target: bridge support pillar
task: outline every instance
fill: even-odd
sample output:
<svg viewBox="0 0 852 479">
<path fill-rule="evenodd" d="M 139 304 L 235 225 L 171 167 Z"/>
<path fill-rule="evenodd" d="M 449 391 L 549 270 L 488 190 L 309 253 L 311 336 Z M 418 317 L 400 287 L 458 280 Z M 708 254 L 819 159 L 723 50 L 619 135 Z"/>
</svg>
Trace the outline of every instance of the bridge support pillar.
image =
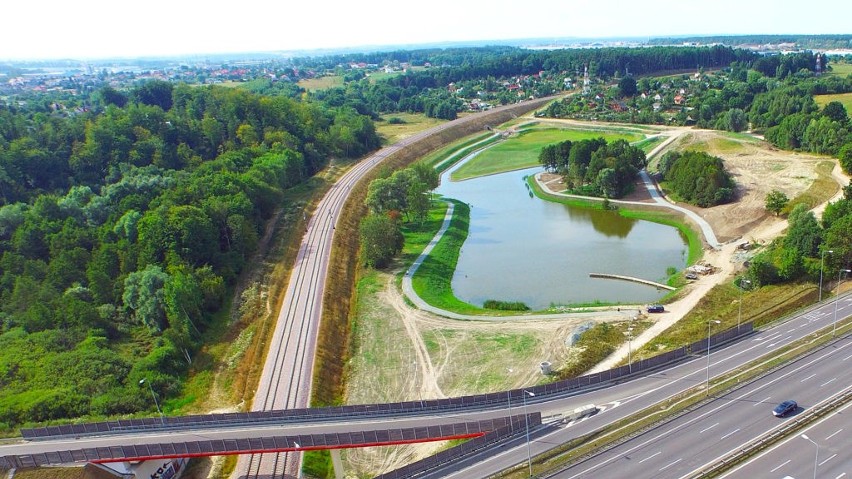
<svg viewBox="0 0 852 479">
<path fill-rule="evenodd" d="M 331 449 L 330 452 L 332 460 L 332 464 L 334 469 L 335 477 L 337 479 L 344 479 L 344 475 L 343 466 L 340 454 L 340 449 Z"/>
<path fill-rule="evenodd" d="M 128 479 L 132 478 L 141 479 L 171 479 L 180 473 L 188 461 L 185 457 L 175 459 L 147 460 L 139 462 L 122 462 L 98 464 L 89 464 L 85 467 L 91 466 L 100 469 L 102 477 L 104 475 L 122 479 Z"/>
</svg>

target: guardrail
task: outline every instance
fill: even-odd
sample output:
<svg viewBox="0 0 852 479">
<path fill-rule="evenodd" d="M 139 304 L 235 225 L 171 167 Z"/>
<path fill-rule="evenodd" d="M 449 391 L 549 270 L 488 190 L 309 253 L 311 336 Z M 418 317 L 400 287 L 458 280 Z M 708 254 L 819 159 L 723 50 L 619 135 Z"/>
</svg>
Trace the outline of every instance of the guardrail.
<svg viewBox="0 0 852 479">
<path fill-rule="evenodd" d="M 691 344 L 656 356 L 604 371 L 579 377 L 521 389 L 453 398 L 319 408 L 310 408 L 231 413 L 128 419 L 90 423 L 49 426 L 40 428 L 22 429 L 22 437 L 27 440 L 41 440 L 70 437 L 123 433 L 131 434 L 149 431 L 182 430 L 189 428 L 207 429 L 226 427 L 243 427 L 253 425 L 278 425 L 286 423 L 320 422 L 339 420 L 344 417 L 350 420 L 391 416 L 422 415 L 431 411 L 443 412 L 477 408 L 482 409 L 507 407 L 513 403 L 518 404 L 524 399 L 524 389 L 536 395 L 534 402 L 557 395 L 575 394 L 657 369 L 664 365 L 683 361 L 691 354 L 707 350 L 707 338 Z M 753 325 L 749 322 L 711 336 L 710 343 L 713 347 L 753 332 Z"/>
</svg>

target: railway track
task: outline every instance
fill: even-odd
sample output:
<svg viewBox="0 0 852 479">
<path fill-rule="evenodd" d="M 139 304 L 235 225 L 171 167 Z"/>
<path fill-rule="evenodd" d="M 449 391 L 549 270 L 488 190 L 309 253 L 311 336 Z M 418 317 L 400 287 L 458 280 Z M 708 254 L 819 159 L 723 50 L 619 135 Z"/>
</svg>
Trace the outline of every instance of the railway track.
<svg viewBox="0 0 852 479">
<path fill-rule="evenodd" d="M 252 406 L 251 411 L 278 409 L 304 408 L 309 406 L 315 350 L 323 306 L 322 302 L 335 225 L 351 189 L 371 170 L 389 156 L 430 136 L 478 119 L 483 115 L 489 115 L 517 108 L 517 105 L 508 105 L 481 114 L 468 116 L 421 132 L 382 149 L 356 164 L 337 181 L 319 203 L 309 222 L 300 246 L 271 340 L 270 346 Z M 301 467 L 301 453 L 285 453 L 241 455 L 232 477 L 242 479 L 297 478 Z M 532 109 L 550 99 L 538 99 L 528 103 Z"/>
</svg>

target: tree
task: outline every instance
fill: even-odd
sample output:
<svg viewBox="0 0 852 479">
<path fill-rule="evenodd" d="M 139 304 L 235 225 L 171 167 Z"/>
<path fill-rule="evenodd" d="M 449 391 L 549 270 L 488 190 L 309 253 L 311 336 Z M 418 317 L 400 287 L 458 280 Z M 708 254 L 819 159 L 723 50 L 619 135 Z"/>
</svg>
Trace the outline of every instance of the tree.
<svg viewBox="0 0 852 479">
<path fill-rule="evenodd" d="M 847 111 L 842 103 L 837 101 L 831 101 L 823 108 L 822 115 L 828 118 L 833 121 L 843 124 L 845 124 L 849 119 Z"/>
<path fill-rule="evenodd" d="M 634 96 L 637 92 L 637 83 L 635 79 L 631 76 L 626 76 L 620 80 L 618 84 L 619 91 L 621 95 L 626 97 L 630 97 Z"/>
<path fill-rule="evenodd" d="M 737 132 L 745 130 L 748 125 L 748 120 L 743 110 L 738 108 L 731 108 L 725 115 L 722 120 L 723 124 L 723 128 L 729 131 Z"/>
<path fill-rule="evenodd" d="M 774 189 L 768 193 L 765 198 L 765 206 L 767 210 L 778 216 L 787 205 L 789 201 L 788 197 L 782 192 L 776 189 Z"/>
<path fill-rule="evenodd" d="M 146 325 L 151 331 L 158 332 L 163 330 L 166 325 L 166 307 L 164 287 L 170 277 L 158 265 L 148 265 L 144 270 L 131 273 L 124 282 L 123 302 L 125 307 L 139 323 Z"/>
<path fill-rule="evenodd" d="M 792 210 L 788 218 L 788 230 L 783 242 L 784 247 L 790 249 L 795 250 L 800 256 L 813 257 L 816 253 L 822 239 L 822 231 L 813 213 L 809 210 L 805 204 L 798 204 Z"/>
<path fill-rule="evenodd" d="M 365 266 L 380 268 L 386 266 L 395 255 L 401 251 L 403 244 L 403 237 L 395 221 L 385 214 L 370 214 L 363 218 L 359 227 L 362 256 Z"/>
</svg>

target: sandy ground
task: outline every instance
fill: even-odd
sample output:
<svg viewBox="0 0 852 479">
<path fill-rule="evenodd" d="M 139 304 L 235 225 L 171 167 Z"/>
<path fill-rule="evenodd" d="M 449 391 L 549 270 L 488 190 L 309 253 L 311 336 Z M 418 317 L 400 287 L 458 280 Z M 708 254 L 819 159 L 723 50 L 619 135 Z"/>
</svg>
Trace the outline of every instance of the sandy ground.
<svg viewBox="0 0 852 479">
<path fill-rule="evenodd" d="M 496 323 L 447 319 L 409 306 L 390 275 L 386 275 L 385 286 L 374 295 L 372 315 L 383 318 L 376 332 L 359 332 L 359 341 L 383 342 L 382 336 L 392 336 L 393 340 L 367 354 L 388 356 L 376 362 L 394 365 L 389 375 L 377 373 L 375 364 L 353 360 L 347 403 L 437 398 L 521 387 L 537 383 L 542 378 L 538 363 L 549 360 L 556 367 L 572 353 L 565 341 L 578 325 L 589 320 L 567 317 L 556 320 L 523 320 Z M 663 135 L 673 137 L 674 148 L 692 145 L 722 158 L 738 184 L 736 203 L 704 209 L 694 208 L 712 227 L 722 246 L 718 251 L 705 247 L 704 260 L 718 269 L 714 274 L 702 276 L 685 287 L 680 299 L 666 305 L 666 313 L 649 316 L 656 323 L 632 341 L 631 348 L 638 348 L 683 317 L 714 286 L 731 279 L 742 267 L 742 258 L 735 247 L 743 241 L 767 243 L 786 229 L 786 221 L 766 213 L 764 206 L 765 195 L 772 189 L 779 189 L 792 198 L 805 191 L 817 176 L 816 165 L 828 158 L 777 150 L 762 142 L 725 136 L 718 132 L 678 128 L 661 130 Z M 437 451 L 441 444 L 345 451 L 348 477 L 358 477 L 358 473 L 387 471 Z M 594 369 L 607 369 L 623 360 L 627 354 L 626 344 Z M 833 175 L 839 185 L 846 185 L 849 180 L 836 166 Z M 652 201 L 640 187 L 628 200 Z M 552 190 L 559 190 L 558 178 L 543 178 Z M 824 203 L 814 211 L 821 213 Z M 382 375 L 393 379 L 380 380 Z M 517 341 L 505 338 L 524 338 Z"/>
</svg>

